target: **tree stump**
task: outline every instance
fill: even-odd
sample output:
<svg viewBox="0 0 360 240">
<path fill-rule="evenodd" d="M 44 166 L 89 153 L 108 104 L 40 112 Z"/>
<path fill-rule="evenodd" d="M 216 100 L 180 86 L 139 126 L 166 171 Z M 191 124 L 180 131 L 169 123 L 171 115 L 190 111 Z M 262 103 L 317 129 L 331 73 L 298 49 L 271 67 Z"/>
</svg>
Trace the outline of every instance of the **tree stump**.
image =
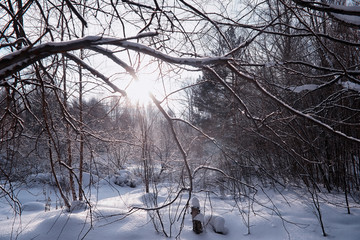
<svg viewBox="0 0 360 240">
<path fill-rule="evenodd" d="M 202 224 L 203 220 L 203 216 L 200 212 L 200 207 L 199 202 L 197 198 L 193 198 L 192 203 L 191 211 L 193 226 L 193 231 L 197 234 L 199 234 L 203 232 L 203 228 Z"/>
</svg>

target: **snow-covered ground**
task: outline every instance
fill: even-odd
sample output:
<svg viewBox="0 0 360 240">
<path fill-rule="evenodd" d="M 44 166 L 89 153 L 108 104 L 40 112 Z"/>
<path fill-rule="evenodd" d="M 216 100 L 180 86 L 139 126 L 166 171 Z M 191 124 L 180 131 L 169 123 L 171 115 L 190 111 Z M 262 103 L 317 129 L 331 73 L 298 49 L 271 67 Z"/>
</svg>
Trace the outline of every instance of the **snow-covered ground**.
<svg viewBox="0 0 360 240">
<path fill-rule="evenodd" d="M 168 239 L 162 234 L 155 231 L 149 213 L 141 210 L 127 215 L 129 209 L 133 206 L 144 206 L 144 191 L 141 185 L 134 188 L 127 186 L 109 185 L 104 181 L 92 188 L 90 200 L 93 205 L 90 211 L 81 208 L 70 213 L 63 210 L 56 194 L 52 187 L 38 183 L 30 188 L 18 188 L 16 192 L 23 205 L 22 215 L 14 217 L 14 211 L 4 197 L 0 199 L 0 239 L 27 239 L 62 239 L 66 240 L 83 238 L 95 240 L 144 239 L 148 240 L 157 239 Z M 184 227 L 180 235 L 181 239 L 189 239 L 217 240 L 221 239 L 236 240 L 242 239 L 247 240 L 312 239 L 323 239 L 320 225 L 317 219 L 311 198 L 299 189 L 282 189 L 280 193 L 270 188 L 263 191 L 258 191 L 256 198 L 258 202 L 250 205 L 252 209 L 248 218 L 248 199 L 243 199 L 237 206 L 230 196 L 220 197 L 203 193 L 193 193 L 199 200 L 201 212 L 205 215 L 204 219 L 209 219 L 210 216 L 222 216 L 225 220 L 225 226 L 229 232 L 225 235 L 218 234 L 208 225 L 203 233 L 195 234 L 192 230 L 191 214 L 187 211 L 185 217 Z M 332 194 L 320 199 L 325 229 L 328 235 L 327 239 L 360 240 L 360 212 L 359 205 L 354 204 L 349 215 L 343 206 L 344 200 L 341 194 Z M 165 200 L 170 188 L 160 187 L 158 202 Z M 168 222 L 172 215 L 164 211 L 163 220 L 168 233 L 170 234 Z M 179 223 L 175 223 L 172 227 L 172 238 L 176 238 L 176 231 L 179 227 Z M 181 208 L 173 207 L 170 211 L 177 211 L 182 217 Z M 245 224 L 249 219 L 250 235 Z M 182 203 L 186 200 L 187 193 L 184 193 Z M 240 213 L 238 206 L 243 210 L 243 218 Z M 327 202 L 339 203 L 338 207 Z"/>
</svg>

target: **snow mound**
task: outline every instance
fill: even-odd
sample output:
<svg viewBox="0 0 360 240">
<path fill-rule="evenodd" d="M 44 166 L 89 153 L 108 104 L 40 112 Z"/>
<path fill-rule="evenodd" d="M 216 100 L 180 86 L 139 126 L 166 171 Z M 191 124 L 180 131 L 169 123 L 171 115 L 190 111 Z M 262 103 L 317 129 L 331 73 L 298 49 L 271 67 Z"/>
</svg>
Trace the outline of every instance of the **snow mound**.
<svg viewBox="0 0 360 240">
<path fill-rule="evenodd" d="M 54 185 L 54 181 L 55 182 L 51 173 L 39 173 L 37 174 L 32 174 L 27 177 L 26 180 L 27 183 L 34 183 L 45 184 Z"/>
<path fill-rule="evenodd" d="M 41 211 L 45 211 L 45 204 L 40 202 L 28 202 L 22 205 L 22 211 L 34 212 Z"/>
<path fill-rule="evenodd" d="M 194 197 L 192 199 L 192 207 L 199 208 L 200 208 L 200 204 L 198 198 Z"/>
<path fill-rule="evenodd" d="M 50 173 L 36 173 L 38 174 L 33 174 L 29 175 L 26 179 L 27 183 L 38 184 L 47 184 L 53 186 L 55 186 L 55 181 L 54 176 Z M 99 177 L 97 175 L 91 174 L 87 172 L 83 172 L 83 174 L 82 183 L 83 187 L 89 187 L 90 185 L 95 183 L 99 181 Z M 67 175 L 65 176 L 61 175 L 57 175 L 57 178 L 61 186 L 66 186 L 68 185 L 68 181 L 66 179 Z M 76 176 L 78 180 L 79 178 L 79 173 L 76 173 Z M 76 180 L 74 177 L 74 181 L 76 182 Z"/>
<path fill-rule="evenodd" d="M 97 175 L 91 174 L 87 172 L 83 172 L 82 183 L 83 187 L 88 187 L 92 184 L 94 184 L 98 182 L 99 181 L 99 177 Z M 79 177 L 79 174 L 76 175 Z"/>
<path fill-rule="evenodd" d="M 83 201 L 72 201 L 70 209 L 70 212 L 74 213 L 75 212 L 80 212 L 86 210 L 87 206 L 85 202 Z"/>
<path fill-rule="evenodd" d="M 200 213 L 196 215 L 193 220 L 198 221 L 200 221 L 202 224 L 204 221 L 204 215 Z"/>
<path fill-rule="evenodd" d="M 228 233 L 228 229 L 225 226 L 225 219 L 223 217 L 219 216 L 211 216 L 209 217 L 208 217 L 206 222 L 213 228 L 214 232 L 221 234 L 226 234 Z"/>
<path fill-rule="evenodd" d="M 127 186 L 134 188 L 139 184 L 139 179 L 134 176 L 134 174 L 127 170 L 120 170 L 110 178 L 110 180 L 111 182 L 122 187 Z"/>
<path fill-rule="evenodd" d="M 152 203 L 156 202 L 157 199 L 154 193 L 146 193 L 142 196 L 141 200 L 143 203 L 148 205 L 150 204 L 154 204 Z"/>
</svg>

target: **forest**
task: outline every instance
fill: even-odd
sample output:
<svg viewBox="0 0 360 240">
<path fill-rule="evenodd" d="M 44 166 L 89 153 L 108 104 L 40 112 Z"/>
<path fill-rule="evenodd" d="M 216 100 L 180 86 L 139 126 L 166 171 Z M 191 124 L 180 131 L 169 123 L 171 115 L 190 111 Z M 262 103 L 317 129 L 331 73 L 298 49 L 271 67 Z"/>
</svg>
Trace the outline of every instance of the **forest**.
<svg viewBox="0 0 360 240">
<path fill-rule="evenodd" d="M 87 217 L 81 220 L 86 229 L 62 239 L 98 239 L 89 232 L 104 218 L 110 226 L 141 212 L 150 220 L 153 230 L 162 237 L 174 238 L 195 239 L 197 235 L 188 235 L 185 230 L 193 200 L 199 198 L 206 209 L 214 209 L 210 202 L 227 201 L 237 213 L 238 221 L 232 214 L 229 220 L 242 222 L 248 237 L 254 233 L 252 218 L 268 211 L 282 222 L 288 239 L 293 233 L 285 228 L 287 224 L 300 225 L 285 217 L 279 206 L 291 205 L 288 191 L 294 191 L 300 199 L 305 196 L 320 229 L 318 237 L 332 235 L 323 212 L 330 206 L 339 207 L 348 215 L 360 220 L 360 4 L 358 0 L 211 0 L 162 0 L 0 0 L 0 203 L 10 210 L 5 213 L 0 212 L 0 222 L 12 223 L 12 229 L 0 239 L 26 239 L 17 225 L 26 211 L 21 191 L 40 188 L 45 200 L 35 200 L 44 204 L 45 212 L 55 206 L 63 214 L 75 213 L 81 209 Z M 121 206 L 121 213 L 97 209 L 97 199 L 106 202 L 99 192 L 108 188 L 120 197 L 134 191 L 143 197 L 139 204 Z M 287 204 L 276 203 L 282 197 Z"/>
</svg>

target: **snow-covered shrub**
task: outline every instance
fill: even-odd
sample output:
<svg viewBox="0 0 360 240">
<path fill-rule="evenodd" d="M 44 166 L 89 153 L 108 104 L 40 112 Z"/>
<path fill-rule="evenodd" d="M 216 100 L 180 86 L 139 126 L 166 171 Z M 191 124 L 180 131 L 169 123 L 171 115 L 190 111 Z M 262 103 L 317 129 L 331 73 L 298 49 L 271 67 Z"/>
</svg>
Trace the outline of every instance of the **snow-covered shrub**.
<svg viewBox="0 0 360 240">
<path fill-rule="evenodd" d="M 139 179 L 133 175 L 130 171 L 126 170 L 120 170 L 110 178 L 111 182 L 122 187 L 127 186 L 134 188 L 139 184 Z"/>
<path fill-rule="evenodd" d="M 47 184 L 53 186 L 57 185 L 56 184 L 54 177 L 51 173 L 38 173 L 36 174 L 32 174 L 26 177 L 26 180 L 27 184 L 43 184 L 41 185 Z M 67 185 L 65 176 L 57 175 L 57 179 L 62 187 Z"/>
<path fill-rule="evenodd" d="M 42 185 L 47 184 L 51 186 L 55 186 L 56 184 L 54 177 L 51 173 L 38 173 L 36 174 L 32 174 L 26 177 L 26 182 L 29 184 L 40 184 Z M 96 175 L 85 172 L 83 172 L 83 174 L 82 183 L 83 187 L 89 187 L 90 185 L 95 183 L 99 181 L 99 177 Z M 68 184 L 68 174 L 64 175 L 57 174 L 57 178 L 59 182 L 62 187 L 67 188 Z M 78 179 L 79 179 L 79 175 L 80 174 L 76 173 Z M 76 182 L 75 177 L 74 180 Z"/>
<path fill-rule="evenodd" d="M 27 183 L 33 183 L 50 184 L 51 186 L 52 181 L 52 177 L 51 173 L 39 173 L 37 174 L 32 174 L 27 177 L 26 180 Z"/>
</svg>

